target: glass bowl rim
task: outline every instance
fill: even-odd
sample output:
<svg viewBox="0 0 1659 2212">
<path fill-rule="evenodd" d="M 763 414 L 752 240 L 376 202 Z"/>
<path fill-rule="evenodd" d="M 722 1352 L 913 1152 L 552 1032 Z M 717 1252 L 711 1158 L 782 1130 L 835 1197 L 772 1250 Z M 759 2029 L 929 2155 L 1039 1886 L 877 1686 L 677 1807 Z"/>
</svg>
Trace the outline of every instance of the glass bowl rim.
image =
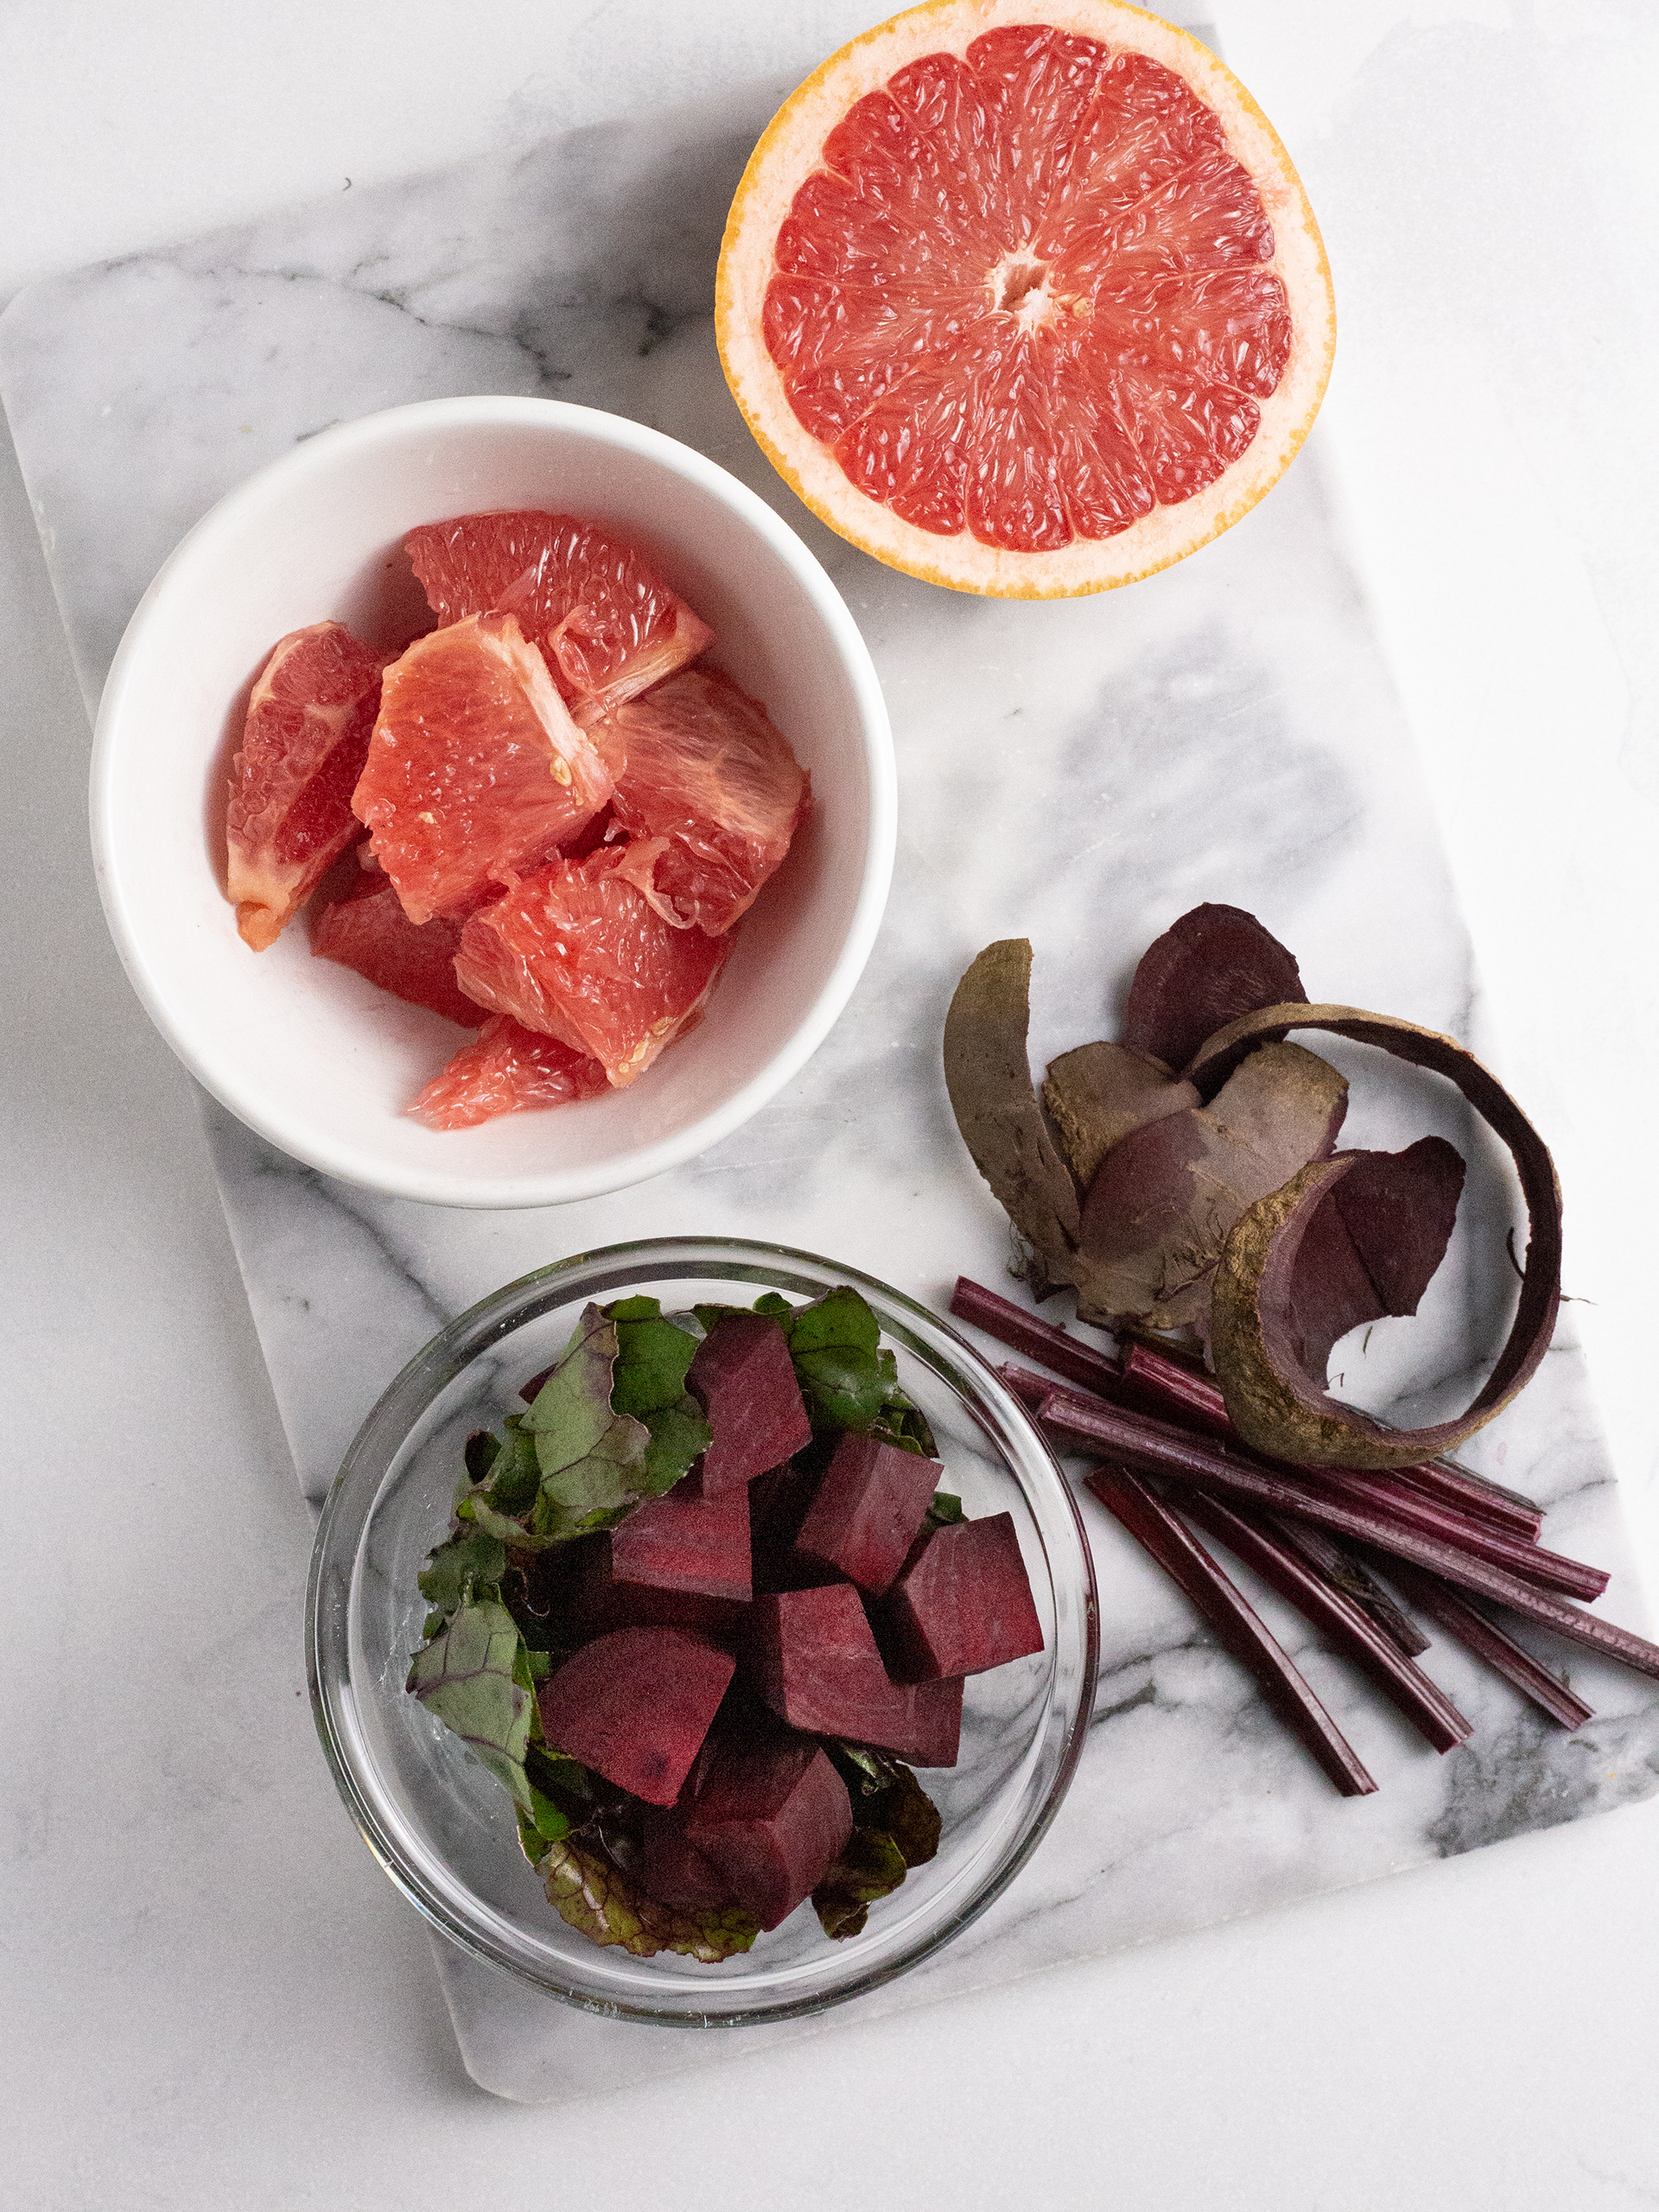
<svg viewBox="0 0 1659 2212">
<path fill-rule="evenodd" d="M 798 1248 L 746 1238 L 682 1236 L 632 1240 L 569 1255 L 497 1288 L 449 1320 L 391 1379 L 352 1440 L 322 1507 L 310 1560 L 304 1625 L 308 1695 L 318 1736 L 339 1793 L 381 1869 L 432 1927 L 476 1959 L 554 1999 L 598 2015 L 672 2027 L 763 2025 L 813 2015 L 893 1980 L 933 1955 L 986 1911 L 1025 1866 L 1057 1815 L 1076 1771 L 1090 1726 L 1099 1665 L 1098 1600 L 1092 1557 L 1076 1499 L 1039 1428 L 982 1356 L 934 1311 L 863 1270 Z M 709 1982 L 707 2004 L 658 2007 L 570 1988 L 508 1954 L 407 1863 L 359 1769 L 334 1707 L 341 1694 L 353 1703 L 348 1645 L 356 1563 L 382 1486 L 401 1449 L 428 1408 L 472 1362 L 525 1321 L 527 1306 L 555 1307 L 560 1284 L 601 1269 L 622 1271 L 624 1280 L 659 1281 L 676 1262 L 689 1280 L 705 1260 L 704 1277 L 766 1285 L 766 1269 L 805 1268 L 859 1289 L 924 1332 L 920 1341 L 905 1326 L 906 1346 L 957 1394 L 982 1428 L 987 1410 L 1027 1445 L 1037 1475 L 1062 1509 L 1056 1520 L 1074 1540 L 1079 1584 L 1072 1593 L 1080 1641 L 1075 1700 L 1044 1797 L 964 1904 L 920 1932 L 903 1951 L 861 1968 L 854 1955 L 844 1982 L 766 2004 L 731 2010 L 719 2004 L 725 1983 Z M 346 1604 L 327 1602 L 343 1574 Z M 926 1341 L 929 1332 L 943 1340 L 949 1358 Z M 1009 1468 L 1023 1495 L 1025 1475 Z"/>
</svg>

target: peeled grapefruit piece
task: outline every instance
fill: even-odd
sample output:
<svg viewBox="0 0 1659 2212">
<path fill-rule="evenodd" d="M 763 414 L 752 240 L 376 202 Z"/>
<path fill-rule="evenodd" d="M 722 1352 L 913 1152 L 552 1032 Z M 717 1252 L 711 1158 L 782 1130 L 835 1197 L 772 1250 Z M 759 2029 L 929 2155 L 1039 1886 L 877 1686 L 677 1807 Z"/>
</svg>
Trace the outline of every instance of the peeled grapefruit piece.
<svg viewBox="0 0 1659 2212">
<path fill-rule="evenodd" d="M 356 640 L 338 621 L 325 621 L 288 634 L 276 644 L 252 687 L 241 748 L 233 761 L 226 819 L 228 856 L 226 896 L 236 907 L 238 932 L 251 950 L 267 950 L 340 853 L 361 833 L 350 804 L 376 718 L 385 656 Z"/>
<path fill-rule="evenodd" d="M 509 511 L 468 515 L 416 528 L 404 541 L 413 568 L 442 623 L 491 612 L 511 612 L 542 652 L 562 694 L 583 722 L 629 698 L 685 664 L 712 641 L 713 633 L 630 548 L 581 518 L 537 511 Z"/>
<path fill-rule="evenodd" d="M 372 848 L 413 922 L 465 915 L 578 830 L 610 800 L 612 779 L 592 743 L 575 724 L 538 655 L 511 614 L 464 619 L 418 639 L 385 672 L 379 713 L 351 806 L 370 830 Z"/>
<path fill-rule="evenodd" d="M 809 779 L 762 706 L 716 669 L 687 669 L 616 709 L 592 730 L 596 744 L 615 778 L 614 818 L 633 838 L 617 866 L 669 924 L 721 935 L 744 912 L 783 858 L 810 798 Z"/>
<path fill-rule="evenodd" d="M 893 567 L 967 591 L 1031 598 L 1086 593 L 1127 582 L 1179 560 L 1240 518 L 1277 480 L 1306 435 L 1328 378 L 1336 327 L 1328 267 L 1313 215 L 1283 146 L 1241 84 L 1191 35 L 1117 0 L 929 0 L 843 47 L 790 98 L 758 144 L 731 209 L 720 264 L 715 327 L 728 380 L 759 442 L 806 504 L 840 533 Z"/>
<path fill-rule="evenodd" d="M 666 924 L 634 885 L 618 874 L 616 854 L 602 851 L 578 862 L 556 858 L 519 882 L 501 899 L 472 916 L 464 930 L 456 963 L 457 978 L 472 997 L 532 1029 L 544 1032 L 600 1061 L 613 1088 L 633 1081 L 700 1010 L 730 941 Z"/>
<path fill-rule="evenodd" d="M 523 1109 L 553 1106 L 602 1094 L 608 1087 L 604 1070 L 594 1059 L 551 1036 L 527 1029 L 503 1014 L 486 1018 L 476 1039 L 463 1046 L 410 1104 L 408 1112 L 436 1130 L 472 1127 L 495 1116 Z"/>
<path fill-rule="evenodd" d="M 359 880 L 320 912 L 314 906 L 308 920 L 312 953 L 351 968 L 374 984 L 408 1002 L 428 1008 L 463 1027 L 477 1028 L 484 1020 L 485 1010 L 460 990 L 453 967 L 461 931 L 458 921 L 435 919 L 419 925 L 409 920 L 393 885 L 381 872 L 361 874 Z"/>
</svg>

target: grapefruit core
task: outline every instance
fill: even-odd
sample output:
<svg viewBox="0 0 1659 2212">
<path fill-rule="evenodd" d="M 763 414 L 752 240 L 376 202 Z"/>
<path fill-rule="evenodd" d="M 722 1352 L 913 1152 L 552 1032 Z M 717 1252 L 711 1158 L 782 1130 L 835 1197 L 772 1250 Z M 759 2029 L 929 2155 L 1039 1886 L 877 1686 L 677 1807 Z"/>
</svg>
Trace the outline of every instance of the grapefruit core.
<svg viewBox="0 0 1659 2212">
<path fill-rule="evenodd" d="M 1238 520 L 1276 482 L 1307 435 L 1328 379 L 1336 329 L 1328 265 L 1310 208 L 1283 146 L 1247 92 L 1190 34 L 1116 0 L 926 0 L 833 54 L 784 105 L 751 156 L 728 219 L 718 276 L 715 327 L 727 378 L 755 437 L 800 498 L 838 532 L 892 567 L 963 590 L 1009 597 L 1057 597 L 1110 588 L 1171 564 Z"/>
</svg>

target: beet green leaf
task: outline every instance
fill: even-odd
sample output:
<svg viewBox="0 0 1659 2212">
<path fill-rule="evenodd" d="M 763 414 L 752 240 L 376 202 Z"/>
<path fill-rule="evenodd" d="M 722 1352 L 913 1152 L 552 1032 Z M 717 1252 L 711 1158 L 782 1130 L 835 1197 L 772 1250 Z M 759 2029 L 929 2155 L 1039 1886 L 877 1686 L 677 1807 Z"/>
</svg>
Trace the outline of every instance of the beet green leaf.
<svg viewBox="0 0 1659 2212">
<path fill-rule="evenodd" d="M 531 1799 L 524 1766 L 533 1699 L 519 1662 L 520 1642 L 518 1628 L 505 1606 L 493 1599 L 463 1603 L 443 1630 L 415 1655 L 407 1686 L 442 1722 L 470 1747 L 480 1762 L 506 1787 L 521 1810 L 531 1811 Z"/>
</svg>

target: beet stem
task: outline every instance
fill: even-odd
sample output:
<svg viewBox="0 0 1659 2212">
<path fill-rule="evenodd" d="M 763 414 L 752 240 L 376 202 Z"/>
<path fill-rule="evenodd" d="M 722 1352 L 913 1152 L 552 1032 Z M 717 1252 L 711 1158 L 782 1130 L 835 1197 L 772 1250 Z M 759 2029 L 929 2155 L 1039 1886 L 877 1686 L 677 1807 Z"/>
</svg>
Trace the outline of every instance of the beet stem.
<svg viewBox="0 0 1659 2212">
<path fill-rule="evenodd" d="M 1309 1486 L 1401 1525 L 1446 1541 L 1558 1596 L 1596 1599 L 1608 1586 L 1607 1572 L 1582 1560 L 1567 1560 L 1530 1539 L 1512 1536 L 1461 1510 L 1399 1484 L 1388 1473 L 1360 1473 L 1351 1466 L 1292 1466 L 1248 1452 L 1249 1464 L 1275 1471 L 1300 1489 Z M 1178 1414 L 1193 1416 L 1196 1427 L 1181 1421 L 1181 1433 L 1205 1433 L 1225 1449 L 1243 1449 L 1211 1382 L 1173 1370 L 1182 1378 Z M 1123 1362 L 1123 1382 L 1109 1390 L 1074 1402 L 1118 1406 L 1133 1418 L 1169 1427 L 1134 1405 L 1123 1405 L 1132 1378 L 1149 1394 L 1157 1385 L 1135 1346 Z M 1203 1391 L 1217 1397 L 1217 1408 L 1207 1405 Z M 1032 1389 L 1023 1375 L 1019 1391 Z"/>
<path fill-rule="evenodd" d="M 1371 1794 L 1377 1786 L 1297 1668 L 1235 1584 L 1163 1501 L 1129 1472 L 1114 1470 L 1090 1476 L 1089 1488 L 1183 1590 L 1227 1650 L 1255 1677 L 1271 1706 L 1308 1749 L 1338 1789 L 1351 1797 Z"/>
<path fill-rule="evenodd" d="M 1536 1541 L 1544 1522 L 1543 1509 L 1514 1493 L 1504 1492 L 1463 1470 L 1434 1462 L 1392 1471 L 1394 1480 L 1438 1501 L 1457 1508 L 1522 1541 Z"/>
<path fill-rule="evenodd" d="M 1004 1363 L 997 1368 L 996 1372 L 1007 1388 L 1029 1409 L 1035 1412 L 1055 1386 L 1052 1379 L 1013 1363 Z"/>
<path fill-rule="evenodd" d="M 1522 1542 L 1535 1542 L 1544 1522 L 1541 1510 L 1511 1493 L 1503 1493 L 1463 1470 L 1427 1463 L 1412 1468 L 1390 1471 L 1365 1478 L 1381 1492 L 1403 1488 L 1413 1495 L 1402 1503 L 1410 1503 L 1420 1492 L 1439 1505 L 1486 1523 Z M 1179 1408 L 1192 1414 L 1192 1424 L 1225 1441 L 1238 1441 L 1220 1389 L 1211 1379 L 1190 1370 L 1144 1345 L 1132 1343 L 1125 1348 L 1120 1386 L 1105 1393 L 1119 1402 L 1149 1399 L 1159 1410 Z M 1571 1594 L 1592 1595 L 1599 1593 L 1577 1588 Z M 1348 1471 L 1332 1468 L 1332 1474 L 1344 1476 Z"/>
<path fill-rule="evenodd" d="M 1325 1531 L 1275 1517 L 1273 1522 L 1274 1532 L 1304 1559 L 1309 1567 L 1346 1592 L 1408 1659 L 1415 1659 L 1430 1648 L 1431 1641 L 1356 1557 L 1341 1548 Z"/>
<path fill-rule="evenodd" d="M 1446 1753 L 1470 1738 L 1474 1726 L 1422 1669 L 1405 1656 L 1347 1592 L 1313 1567 L 1262 1518 L 1202 1492 L 1183 1493 L 1179 1510 L 1231 1551 L 1319 1630 L 1388 1696 L 1437 1752 Z"/>
<path fill-rule="evenodd" d="M 1303 1478 L 1359 1507 L 1459 1545 L 1542 1588 L 1589 1602 L 1602 1595 L 1610 1579 L 1606 1571 L 1548 1550 L 1531 1541 L 1520 1541 L 1462 1511 L 1413 1491 L 1401 1490 L 1382 1478 L 1340 1468 L 1299 1470 Z"/>
<path fill-rule="evenodd" d="M 1116 1383 L 1121 1370 L 1115 1357 L 1081 1341 L 1062 1328 L 1047 1323 L 969 1278 L 959 1275 L 949 1303 L 951 1313 L 1087 1389 L 1108 1389 Z"/>
<path fill-rule="evenodd" d="M 1165 1475 L 1302 1520 L 1413 1564 L 1659 1680 L 1659 1647 L 1626 1630 L 1585 1613 L 1576 1606 L 1457 1545 L 1313 1491 L 1224 1446 L 1115 1407 L 1058 1389 L 1044 1402 L 1039 1418 L 1055 1441 L 1138 1471 Z"/>
<path fill-rule="evenodd" d="M 1400 1562 L 1389 1561 L 1388 1568 L 1408 1599 L 1564 1728 L 1573 1732 L 1594 1718 L 1593 1710 L 1502 1629 L 1459 1595 L 1433 1577 Z"/>
</svg>

